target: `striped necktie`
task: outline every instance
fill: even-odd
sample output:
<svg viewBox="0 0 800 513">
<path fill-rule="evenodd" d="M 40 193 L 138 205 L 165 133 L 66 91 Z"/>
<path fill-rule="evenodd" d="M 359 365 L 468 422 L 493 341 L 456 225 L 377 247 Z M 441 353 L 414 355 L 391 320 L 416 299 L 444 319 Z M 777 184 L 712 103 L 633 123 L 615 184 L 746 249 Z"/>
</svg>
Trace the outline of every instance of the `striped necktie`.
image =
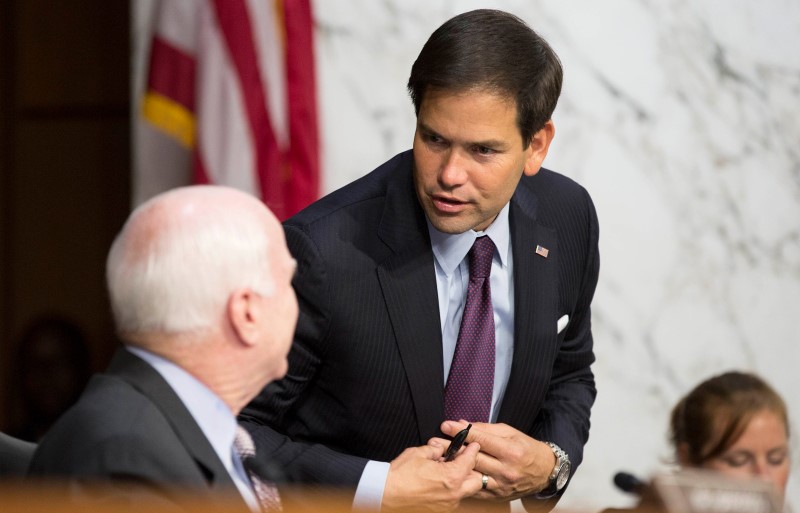
<svg viewBox="0 0 800 513">
<path fill-rule="evenodd" d="M 248 460 L 255 459 L 255 446 L 251 436 L 241 425 L 237 425 L 236 433 L 234 441 L 234 448 L 239 455 L 253 487 L 253 489 L 263 512 L 277 512 L 282 511 L 282 507 L 280 497 L 276 486 L 272 483 L 264 479 L 252 470 L 252 465 L 248 464 Z"/>
</svg>

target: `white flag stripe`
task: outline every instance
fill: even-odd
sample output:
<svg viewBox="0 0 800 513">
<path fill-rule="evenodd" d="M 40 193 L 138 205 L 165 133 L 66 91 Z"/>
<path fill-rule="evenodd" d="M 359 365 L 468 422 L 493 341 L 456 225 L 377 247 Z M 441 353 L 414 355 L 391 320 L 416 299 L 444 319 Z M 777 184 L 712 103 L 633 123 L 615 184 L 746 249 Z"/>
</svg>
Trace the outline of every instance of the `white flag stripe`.
<svg viewBox="0 0 800 513">
<path fill-rule="evenodd" d="M 229 185 L 259 197 L 260 192 L 254 171 L 255 157 L 252 142 L 253 137 L 244 109 L 241 87 L 237 77 L 212 7 L 207 3 L 200 29 L 202 36 L 198 38 L 198 56 L 197 81 L 198 86 L 197 113 L 200 156 L 210 182 Z"/>
<path fill-rule="evenodd" d="M 209 9 L 204 5 L 198 8 L 198 2 L 194 0 L 176 0 L 161 3 L 154 13 L 158 16 L 157 35 L 172 45 L 188 54 L 194 54 L 198 35 L 195 29 L 197 17 L 201 15 L 201 11 L 205 11 Z"/>
<path fill-rule="evenodd" d="M 264 90 L 270 120 L 277 143 L 282 150 L 287 149 L 289 142 L 288 113 L 288 100 L 284 57 L 285 53 L 281 26 L 276 18 L 276 0 L 247 0 L 246 4 L 249 11 L 262 80 L 264 85 Z"/>
</svg>

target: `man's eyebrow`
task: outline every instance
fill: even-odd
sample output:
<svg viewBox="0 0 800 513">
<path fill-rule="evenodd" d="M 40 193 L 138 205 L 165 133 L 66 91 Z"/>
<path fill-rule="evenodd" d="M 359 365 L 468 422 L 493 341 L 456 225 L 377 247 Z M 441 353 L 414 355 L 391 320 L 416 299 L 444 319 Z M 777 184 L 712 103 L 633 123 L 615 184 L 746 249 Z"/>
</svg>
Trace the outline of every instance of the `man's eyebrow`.
<svg viewBox="0 0 800 513">
<path fill-rule="evenodd" d="M 493 139 L 487 139 L 489 140 L 477 141 L 467 141 L 465 144 L 469 146 L 481 146 L 496 149 L 503 149 L 507 147 L 507 143 L 501 140 Z M 417 125 L 419 131 L 429 135 L 435 135 L 446 141 L 450 141 L 450 139 L 443 136 L 433 129 L 422 122 L 418 122 Z"/>
<path fill-rule="evenodd" d="M 508 145 L 505 141 L 490 139 L 483 141 L 475 141 L 471 143 L 471 145 L 482 146 L 489 148 L 500 149 L 504 148 Z"/>
<path fill-rule="evenodd" d="M 418 130 L 430 134 L 441 135 L 435 130 L 434 130 L 423 122 L 418 122 L 417 124 Z"/>
</svg>

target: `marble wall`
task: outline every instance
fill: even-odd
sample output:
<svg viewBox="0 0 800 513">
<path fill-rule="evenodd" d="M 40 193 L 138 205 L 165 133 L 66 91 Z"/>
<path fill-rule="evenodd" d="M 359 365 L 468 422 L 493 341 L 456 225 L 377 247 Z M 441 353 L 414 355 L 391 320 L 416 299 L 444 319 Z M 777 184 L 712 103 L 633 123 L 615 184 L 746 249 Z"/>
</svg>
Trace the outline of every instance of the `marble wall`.
<svg viewBox="0 0 800 513">
<path fill-rule="evenodd" d="M 549 41 L 564 62 L 564 91 L 554 117 L 557 135 L 544 165 L 576 179 L 592 193 L 601 223 L 601 274 L 593 311 L 597 362 L 594 368 L 599 390 L 585 460 L 558 509 L 594 509 L 631 502 L 610 483 L 614 472 L 624 469 L 645 477 L 670 467 L 666 428 L 670 406 L 695 383 L 711 374 L 734 368 L 759 371 L 787 398 L 794 424 L 800 423 L 800 330 L 795 324 L 800 312 L 800 4 L 795 0 L 605 0 L 507 0 L 503 1 L 385 0 L 318 0 L 314 3 L 325 188 L 328 192 L 356 178 L 412 144 L 414 113 L 404 88 L 411 64 L 430 33 L 453 14 L 479 7 L 496 7 L 516 13 Z M 792 429 L 795 461 L 789 491 L 790 503 L 800 508 L 800 429 Z"/>
</svg>

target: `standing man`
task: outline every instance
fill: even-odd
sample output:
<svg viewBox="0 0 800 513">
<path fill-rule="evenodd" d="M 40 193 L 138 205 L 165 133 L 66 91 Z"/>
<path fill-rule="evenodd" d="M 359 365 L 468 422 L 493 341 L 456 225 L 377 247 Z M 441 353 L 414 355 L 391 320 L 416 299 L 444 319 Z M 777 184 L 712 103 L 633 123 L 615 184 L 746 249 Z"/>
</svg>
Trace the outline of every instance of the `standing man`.
<svg viewBox="0 0 800 513">
<path fill-rule="evenodd" d="M 248 438 L 237 424 L 236 415 L 267 383 L 284 375 L 299 308 L 291 283 L 296 264 L 288 251 L 280 223 L 259 200 L 233 189 L 215 186 L 196 186 L 172 190 L 156 197 L 134 211 L 112 245 L 107 261 L 107 281 L 116 327 L 126 346 L 117 351 L 106 373 L 94 376 L 80 399 L 51 429 L 35 451 L 30 473 L 64 481 L 83 498 L 101 498 L 101 491 L 130 500 L 152 499 L 174 501 L 190 492 L 202 501 L 231 500 L 253 511 L 280 509 L 280 498 L 274 485 L 258 479 L 252 483 L 238 451 Z M 98 483 L 105 486 L 97 490 L 90 486 Z"/>
<path fill-rule="evenodd" d="M 298 441 L 317 444 L 358 458 L 320 458 L 317 445 L 286 465 L 310 479 L 347 482 L 356 488 L 356 504 L 373 493 L 373 505 L 394 506 L 399 498 L 420 497 L 423 507 L 436 504 L 416 491 L 420 476 L 403 476 L 396 457 L 406 448 L 443 435 L 452 436 L 472 422 L 467 442 L 481 444 L 476 464 L 477 499 L 500 502 L 523 497 L 526 507 L 551 507 L 580 463 L 595 395 L 590 307 L 599 271 L 597 216 L 588 192 L 572 180 L 541 167 L 555 132 L 551 117 L 561 91 L 562 67 L 549 45 L 517 17 L 500 11 L 478 10 L 456 16 L 432 33 L 412 68 L 408 86 L 418 119 L 412 151 L 401 153 L 364 177 L 323 198 L 285 223 L 288 244 L 299 265 L 294 284 L 302 309 L 285 379 L 271 385 L 243 411 L 243 417 L 255 424 L 270 426 Z"/>
</svg>

